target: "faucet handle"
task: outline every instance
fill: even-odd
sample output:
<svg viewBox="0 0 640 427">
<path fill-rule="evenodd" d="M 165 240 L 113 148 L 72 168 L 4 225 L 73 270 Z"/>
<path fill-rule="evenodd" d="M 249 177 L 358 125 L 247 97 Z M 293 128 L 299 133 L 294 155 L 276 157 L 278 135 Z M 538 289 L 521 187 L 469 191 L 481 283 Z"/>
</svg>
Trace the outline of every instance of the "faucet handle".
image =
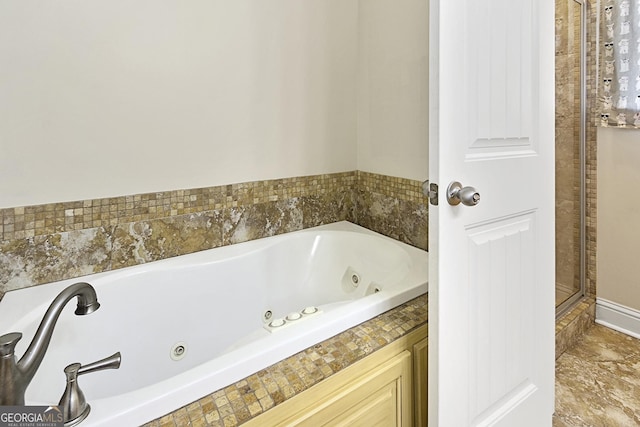
<svg viewBox="0 0 640 427">
<path fill-rule="evenodd" d="M 80 375 L 97 371 L 108 369 L 117 369 L 120 367 L 121 359 L 121 352 L 117 352 L 112 355 L 108 357 L 92 363 L 85 365 L 79 367 L 77 375 Z"/>
<path fill-rule="evenodd" d="M 63 410 L 65 426 L 73 426 L 83 421 L 88 415 L 90 411 L 90 406 L 86 401 L 84 394 L 77 384 L 77 377 L 84 374 L 106 369 L 119 369 L 121 361 L 121 354 L 118 352 L 106 358 L 86 365 L 78 363 L 73 363 L 65 367 L 64 371 L 66 376 L 67 384 L 59 403 Z"/>
<path fill-rule="evenodd" d="M 22 337 L 22 333 L 16 332 L 11 332 L 13 333 L 8 333 L 4 335 L 0 336 L 0 357 L 8 356 L 13 355 L 15 351 L 15 347 L 17 343 Z"/>
</svg>

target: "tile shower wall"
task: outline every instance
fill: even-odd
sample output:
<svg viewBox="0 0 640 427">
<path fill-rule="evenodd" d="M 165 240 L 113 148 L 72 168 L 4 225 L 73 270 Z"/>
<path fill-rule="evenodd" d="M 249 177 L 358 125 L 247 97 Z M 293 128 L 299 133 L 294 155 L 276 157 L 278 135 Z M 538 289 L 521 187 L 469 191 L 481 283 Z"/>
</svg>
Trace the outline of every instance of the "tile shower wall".
<svg viewBox="0 0 640 427">
<path fill-rule="evenodd" d="M 593 325 L 595 305 L 596 286 L 597 214 L 597 131 L 596 124 L 599 119 L 597 107 L 597 37 L 598 2 L 585 1 L 587 15 L 586 42 L 586 106 L 587 110 L 586 131 L 586 166 L 585 170 L 586 198 L 585 233 L 586 243 L 585 254 L 586 272 L 585 283 L 587 298 L 557 321 L 556 326 L 556 356 L 560 355 L 580 337 Z"/>
<path fill-rule="evenodd" d="M 580 82 L 581 60 L 581 5 L 573 0 L 556 0 L 556 51 L 555 55 L 556 79 L 556 118 L 555 122 L 556 148 L 556 188 L 555 192 L 556 206 L 556 306 L 580 290 L 580 240 L 581 236 L 580 215 L 581 170 L 580 161 L 581 113 L 581 87 Z"/>
<path fill-rule="evenodd" d="M 597 196 L 597 129 L 596 124 L 599 119 L 597 107 L 597 59 L 598 31 L 597 26 L 599 1 L 585 1 L 586 13 L 586 100 L 586 146 L 585 159 L 586 209 L 585 222 L 586 252 L 585 256 L 586 268 L 586 293 L 595 297 L 596 289 L 596 251 L 597 223 L 597 208 L 596 204 Z"/>
<path fill-rule="evenodd" d="M 597 22 L 598 12 L 597 3 L 585 0 L 586 16 L 586 106 L 587 110 L 585 166 L 586 202 L 585 228 L 586 242 L 586 290 L 588 295 L 595 295 L 596 285 L 596 234 L 597 158 L 596 143 L 597 131 L 596 127 L 597 113 L 596 103 L 597 97 L 596 87 L 597 77 Z M 558 248 L 558 259 L 566 259 L 577 253 L 578 217 L 569 215 L 571 210 L 564 209 L 568 205 L 578 203 L 577 195 L 579 190 L 577 177 L 571 175 L 575 171 L 579 172 L 577 161 L 579 153 L 570 151 L 571 147 L 567 146 L 557 153 L 558 169 L 560 173 L 557 179 L 558 189 L 562 194 L 558 194 L 557 217 L 558 231 L 562 238 L 563 246 Z M 557 40 L 559 50 L 556 56 L 559 82 L 556 129 L 558 140 L 566 140 L 576 136 L 573 117 L 567 116 L 568 113 L 578 111 L 572 108 L 575 96 L 579 96 L 579 90 L 570 86 L 566 71 L 572 69 L 577 70 L 576 58 L 578 34 L 563 34 L 564 39 Z M 577 266 L 577 259 L 570 263 L 561 264 L 558 269 L 558 282 L 569 284 L 573 280 L 577 280 L 579 271 L 571 265 Z M 557 1 L 556 7 L 558 16 L 567 16 L 567 1 Z M 568 24 L 555 22 L 557 25 Z M 578 215 L 578 210 L 572 210 Z"/>
<path fill-rule="evenodd" d="M 391 237 L 424 249 L 428 247 L 428 227 L 427 200 L 421 195 L 421 182 L 358 171 L 252 182 L 204 188 L 4 209 L 0 210 L 0 298 L 7 291 L 69 278 L 116 269 L 143 263 L 343 220 L 347 220 Z"/>
</svg>

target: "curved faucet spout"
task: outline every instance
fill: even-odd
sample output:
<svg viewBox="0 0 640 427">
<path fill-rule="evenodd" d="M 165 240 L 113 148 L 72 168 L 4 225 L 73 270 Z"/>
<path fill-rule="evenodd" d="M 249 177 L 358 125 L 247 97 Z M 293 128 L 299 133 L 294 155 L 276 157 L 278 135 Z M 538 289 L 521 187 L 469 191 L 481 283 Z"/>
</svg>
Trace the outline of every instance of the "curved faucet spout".
<svg viewBox="0 0 640 427">
<path fill-rule="evenodd" d="M 80 315 L 89 314 L 98 309 L 99 305 L 95 290 L 91 285 L 85 282 L 78 282 L 66 288 L 56 296 L 45 314 L 31 343 L 21 359 L 16 363 L 13 349 L 22 334 L 13 333 L 0 337 L 0 343 L 4 348 L 1 352 L 3 361 L 0 365 L 0 384 L 4 385 L 0 391 L 0 405 L 23 405 L 25 392 L 42 361 L 49 345 L 56 323 L 64 307 L 74 297 L 78 298 L 75 314 Z M 7 341 L 6 346 L 2 341 Z M 11 336 L 6 340 L 2 339 Z"/>
</svg>

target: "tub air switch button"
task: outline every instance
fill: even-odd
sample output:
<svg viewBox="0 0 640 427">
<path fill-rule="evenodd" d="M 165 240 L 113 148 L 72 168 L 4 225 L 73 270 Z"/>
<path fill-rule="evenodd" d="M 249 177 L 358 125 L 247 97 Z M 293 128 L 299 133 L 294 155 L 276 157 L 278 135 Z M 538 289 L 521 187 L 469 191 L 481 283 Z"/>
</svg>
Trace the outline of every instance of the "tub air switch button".
<svg viewBox="0 0 640 427">
<path fill-rule="evenodd" d="M 276 318 L 267 323 L 263 324 L 263 328 L 270 332 L 274 332 L 282 330 L 285 330 L 287 326 L 291 325 L 298 322 L 298 321 L 303 322 L 306 316 L 314 315 L 322 312 L 318 307 L 310 306 L 305 308 L 299 312 L 291 312 L 283 318 Z"/>
<path fill-rule="evenodd" d="M 287 315 L 286 319 L 292 321 L 300 319 L 302 316 L 300 313 L 296 312 L 292 312 Z"/>
<path fill-rule="evenodd" d="M 284 325 L 285 324 L 285 320 L 281 318 L 276 318 L 278 319 L 274 319 L 269 325 L 271 327 L 280 327 Z"/>
<path fill-rule="evenodd" d="M 311 306 L 310 307 L 306 307 L 302 312 L 304 314 L 312 314 L 317 312 L 319 310 L 315 307 Z"/>
</svg>

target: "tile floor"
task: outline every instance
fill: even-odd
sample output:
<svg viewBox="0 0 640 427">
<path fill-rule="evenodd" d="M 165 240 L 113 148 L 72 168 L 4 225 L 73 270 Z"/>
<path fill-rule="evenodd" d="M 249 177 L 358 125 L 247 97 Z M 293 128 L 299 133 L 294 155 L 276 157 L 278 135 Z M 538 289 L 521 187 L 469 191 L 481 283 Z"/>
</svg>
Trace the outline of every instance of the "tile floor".
<svg viewBox="0 0 640 427">
<path fill-rule="evenodd" d="M 640 340 L 596 324 L 586 332 L 584 338 L 558 358 L 556 362 L 556 410 L 553 427 L 625 427 L 640 426 Z"/>
</svg>

